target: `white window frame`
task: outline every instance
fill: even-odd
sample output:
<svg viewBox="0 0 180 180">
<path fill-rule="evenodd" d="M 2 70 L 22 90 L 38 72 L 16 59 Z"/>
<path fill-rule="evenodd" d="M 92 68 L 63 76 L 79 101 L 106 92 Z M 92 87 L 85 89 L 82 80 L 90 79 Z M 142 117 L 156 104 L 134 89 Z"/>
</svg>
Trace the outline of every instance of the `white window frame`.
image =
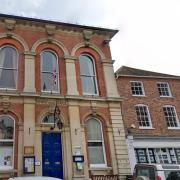
<svg viewBox="0 0 180 180">
<path fill-rule="evenodd" d="M 102 123 L 99 119 L 92 117 L 93 118 L 89 118 L 86 122 L 86 123 L 92 119 L 93 119 L 99 122 L 100 124 L 101 132 L 102 140 L 101 141 L 99 140 L 94 141 L 96 140 L 88 140 L 88 137 L 87 140 L 87 149 L 88 147 L 88 142 L 102 142 L 103 155 L 104 159 L 104 164 L 90 164 L 90 168 L 106 168 L 107 166 L 106 152 L 105 149 L 104 137 L 103 134 Z"/>
<path fill-rule="evenodd" d="M 175 106 L 171 105 L 166 105 L 164 106 L 163 107 L 163 114 L 164 112 L 164 108 L 168 107 L 173 108 L 175 115 L 177 126 L 178 127 L 166 126 L 169 128 L 167 129 L 180 129 L 180 125 L 179 118 L 178 118 Z M 164 115 L 166 123 L 167 126 L 167 120 L 166 121 L 165 113 Z"/>
<path fill-rule="evenodd" d="M 0 89 L 1 90 L 14 90 L 12 91 L 17 90 L 18 82 L 18 73 L 19 59 L 19 54 L 17 50 L 14 46 L 10 45 L 5 45 L 1 47 L 0 50 L 6 47 L 9 47 L 15 50 L 17 54 L 17 69 L 8 69 L 10 68 L 7 69 L 6 67 L 6 70 L 14 70 L 12 71 L 16 70 L 17 72 L 15 83 L 15 88 L 7 88 L 9 87 L 5 88 L 7 87 L 1 88 Z M 5 69 L 5 68 L 1 68 L 4 69 Z"/>
<path fill-rule="evenodd" d="M 11 166 L 8 167 L 4 166 L 0 166 L 0 171 L 10 171 L 14 169 L 14 158 L 15 144 L 15 120 L 12 116 L 4 114 L 0 115 L 0 117 L 4 116 L 8 117 L 14 121 L 13 125 L 14 125 L 13 135 L 13 139 L 12 140 L 6 139 L 7 140 L 0 139 L 0 142 L 12 142 L 13 143 L 12 152 L 13 150 L 12 157 L 12 168 L 10 168 Z"/>
<path fill-rule="evenodd" d="M 145 96 L 145 92 L 144 88 L 143 83 L 142 81 L 130 81 L 130 85 L 131 91 L 132 96 Z M 142 94 L 133 94 L 132 87 L 132 83 L 140 83 L 141 84 Z"/>
<path fill-rule="evenodd" d="M 98 96 L 99 95 L 99 91 L 97 81 L 96 68 L 94 59 L 91 55 L 84 53 L 82 53 L 79 57 L 79 66 L 80 64 L 80 56 L 85 56 L 89 57 L 92 62 L 93 66 L 94 67 L 92 67 L 94 72 L 94 76 L 87 76 L 90 77 L 94 77 L 95 81 L 94 86 L 95 84 L 95 88 L 97 92 L 95 93 L 89 93 L 83 92 L 83 86 L 82 81 L 81 79 L 82 93 L 83 95 L 87 95 L 92 96 L 93 95 Z M 81 76 L 85 76 L 86 75 L 81 75 L 81 68 L 80 70 L 80 79 L 81 77 Z"/>
<path fill-rule="evenodd" d="M 137 104 L 133 107 L 135 107 L 135 110 L 138 123 L 139 129 L 153 129 L 152 124 L 151 118 L 148 106 L 143 104 Z M 140 126 L 139 124 L 138 115 L 137 117 L 136 107 L 143 107 L 141 106 L 146 107 L 148 120 L 149 120 L 149 126 Z"/>
<path fill-rule="evenodd" d="M 168 82 L 157 82 L 157 86 L 159 95 L 161 97 L 172 97 L 172 95 L 170 87 Z M 166 84 L 167 86 L 168 91 L 169 95 L 170 96 L 164 95 L 160 95 L 158 84 Z"/>
<path fill-rule="evenodd" d="M 44 91 L 41 86 L 41 92 L 46 93 L 59 93 L 60 91 L 60 84 L 59 80 L 60 76 L 59 64 L 59 60 L 57 55 L 54 51 L 49 49 L 46 49 L 42 51 L 40 55 L 40 59 L 41 73 L 40 71 L 41 75 L 41 82 L 42 80 L 42 73 L 46 73 L 43 71 L 42 70 L 42 54 L 45 52 L 50 52 L 56 57 L 56 61 L 57 63 L 56 64 L 58 68 L 58 71 L 55 73 L 58 75 L 57 80 L 58 87 L 57 85 L 58 88 L 57 91 L 51 90 Z M 54 73 L 52 72 L 46 72 L 49 73 Z"/>
</svg>

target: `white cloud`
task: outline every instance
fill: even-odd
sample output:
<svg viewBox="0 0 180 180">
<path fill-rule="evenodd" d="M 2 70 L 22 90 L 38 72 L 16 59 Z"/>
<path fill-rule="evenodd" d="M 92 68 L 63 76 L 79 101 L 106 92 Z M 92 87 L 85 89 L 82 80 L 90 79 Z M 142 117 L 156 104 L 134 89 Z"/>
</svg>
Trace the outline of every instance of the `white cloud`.
<svg viewBox="0 0 180 180">
<path fill-rule="evenodd" d="M 38 13 L 38 9 L 42 7 L 46 1 L 47 0 L 2 0 L 5 2 L 1 3 L 0 9 L 1 13 L 12 14 L 26 16 L 36 16 Z"/>
<path fill-rule="evenodd" d="M 56 20 L 73 23 L 120 29 L 120 32 L 113 39 L 111 43 L 112 57 L 116 60 L 115 69 L 122 65 L 127 65 L 150 70 L 165 72 L 165 73 L 180 74 L 179 68 L 180 66 L 180 55 L 179 51 L 180 47 L 180 10 L 180 1 L 176 0 L 150 0 L 152 1 L 144 0 L 67 0 L 1 0 L 1 4 L 0 9 L 1 13 L 14 14 L 19 15 L 36 17 L 46 19 Z"/>
</svg>

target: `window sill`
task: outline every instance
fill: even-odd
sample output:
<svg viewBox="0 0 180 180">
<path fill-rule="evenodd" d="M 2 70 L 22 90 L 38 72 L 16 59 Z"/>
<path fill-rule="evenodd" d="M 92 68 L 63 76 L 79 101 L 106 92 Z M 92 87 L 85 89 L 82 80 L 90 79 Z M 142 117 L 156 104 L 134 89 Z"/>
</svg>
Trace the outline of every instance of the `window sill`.
<svg viewBox="0 0 180 180">
<path fill-rule="evenodd" d="M 133 97 L 148 97 L 145 95 L 134 95 L 132 94 Z"/>
<path fill-rule="evenodd" d="M 83 94 L 83 96 L 87 96 L 91 97 L 96 96 L 96 97 L 100 95 L 98 94 Z"/>
<path fill-rule="evenodd" d="M 93 166 L 95 167 L 90 167 L 89 170 L 96 171 L 103 171 L 112 170 L 112 167 L 105 166 L 99 167 Z"/>
<path fill-rule="evenodd" d="M 0 91 L 5 92 L 16 92 L 18 90 L 16 89 L 4 88 L 0 88 Z"/>
<path fill-rule="evenodd" d="M 172 96 L 160 96 L 160 98 L 175 98 Z"/>
<path fill-rule="evenodd" d="M 41 91 L 42 94 L 60 94 L 60 92 L 58 91 Z"/>
<path fill-rule="evenodd" d="M 180 130 L 180 127 L 168 127 L 169 130 Z"/>
<path fill-rule="evenodd" d="M 139 127 L 139 129 L 145 129 L 152 130 L 156 128 L 151 127 Z"/>
<path fill-rule="evenodd" d="M 0 173 L 5 173 L 14 172 L 14 170 L 12 166 L 6 166 L 2 167 L 1 165 L 0 169 Z"/>
</svg>

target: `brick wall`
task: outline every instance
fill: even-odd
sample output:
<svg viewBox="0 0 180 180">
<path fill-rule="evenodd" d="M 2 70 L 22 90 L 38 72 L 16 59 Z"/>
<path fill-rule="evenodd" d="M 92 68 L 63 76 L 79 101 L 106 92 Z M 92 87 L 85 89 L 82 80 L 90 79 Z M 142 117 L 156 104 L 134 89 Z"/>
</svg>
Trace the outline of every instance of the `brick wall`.
<svg viewBox="0 0 180 180">
<path fill-rule="evenodd" d="M 165 119 L 162 107 L 165 105 L 170 105 L 175 106 L 178 118 L 180 118 L 180 80 L 170 79 L 165 79 L 147 78 L 120 77 L 117 79 L 117 83 L 120 96 L 123 98 L 122 108 L 123 118 L 125 129 L 127 135 L 127 128 L 131 128 L 131 124 L 135 124 L 137 128 L 131 130 L 133 133 L 133 135 L 137 135 L 158 136 L 175 136 L 179 137 L 180 133 L 179 129 L 168 129 Z M 143 104 L 148 106 L 151 119 L 152 123 L 152 125 L 154 129 L 139 129 L 136 112 L 134 106 L 137 104 Z M 131 90 L 130 81 L 142 81 L 145 92 L 145 96 L 132 96 Z M 171 90 L 172 96 L 173 97 L 160 97 L 159 94 L 157 87 L 157 82 L 166 82 L 168 83 Z"/>
</svg>

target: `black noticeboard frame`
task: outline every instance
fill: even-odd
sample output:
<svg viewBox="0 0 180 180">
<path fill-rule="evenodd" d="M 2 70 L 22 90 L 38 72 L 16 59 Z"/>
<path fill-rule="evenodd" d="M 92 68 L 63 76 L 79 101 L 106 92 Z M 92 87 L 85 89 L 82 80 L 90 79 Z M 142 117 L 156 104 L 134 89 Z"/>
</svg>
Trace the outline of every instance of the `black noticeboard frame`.
<svg viewBox="0 0 180 180">
<path fill-rule="evenodd" d="M 35 174 L 35 156 L 24 156 L 23 161 L 23 173 L 26 174 Z"/>
</svg>

